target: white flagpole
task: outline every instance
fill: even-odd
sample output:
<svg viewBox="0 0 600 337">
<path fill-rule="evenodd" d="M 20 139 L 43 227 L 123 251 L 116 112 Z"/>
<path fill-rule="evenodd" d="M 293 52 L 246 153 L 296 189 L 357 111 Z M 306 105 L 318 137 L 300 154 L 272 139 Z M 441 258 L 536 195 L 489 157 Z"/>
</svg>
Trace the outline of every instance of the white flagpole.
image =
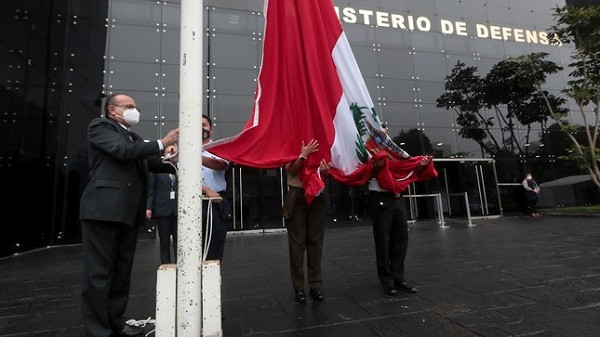
<svg viewBox="0 0 600 337">
<path fill-rule="evenodd" d="M 177 337 L 197 337 L 202 335 L 202 204 L 201 198 L 202 164 L 201 158 L 202 152 L 202 136 L 201 131 L 203 104 L 203 39 L 205 35 L 203 27 L 203 0 L 181 0 L 180 101 L 179 127 L 180 131 L 179 146 L 179 187 L 177 277 Z"/>
</svg>

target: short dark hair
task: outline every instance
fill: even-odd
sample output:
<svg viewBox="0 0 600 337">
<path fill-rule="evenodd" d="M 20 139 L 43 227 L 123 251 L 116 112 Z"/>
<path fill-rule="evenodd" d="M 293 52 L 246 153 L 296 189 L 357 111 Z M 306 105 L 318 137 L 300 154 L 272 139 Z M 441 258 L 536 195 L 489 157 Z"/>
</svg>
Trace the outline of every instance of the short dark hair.
<svg viewBox="0 0 600 337">
<path fill-rule="evenodd" d="M 210 127 L 212 131 L 213 126 L 212 121 L 205 113 L 204 115 L 203 113 L 202 118 L 208 119 L 207 120 L 210 126 Z"/>
<path fill-rule="evenodd" d="M 127 97 L 127 94 L 121 93 L 113 93 L 106 98 L 104 106 L 104 111 L 106 119 L 107 118 L 111 118 L 109 117 L 108 108 L 109 106 L 114 104 L 116 100 L 116 96 L 122 95 L 126 95 Z"/>
</svg>

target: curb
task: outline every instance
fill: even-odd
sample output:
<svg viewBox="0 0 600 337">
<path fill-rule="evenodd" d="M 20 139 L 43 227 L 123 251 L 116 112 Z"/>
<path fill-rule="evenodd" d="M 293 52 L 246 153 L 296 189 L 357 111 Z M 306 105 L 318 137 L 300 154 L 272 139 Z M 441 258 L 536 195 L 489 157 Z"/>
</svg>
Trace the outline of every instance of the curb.
<svg viewBox="0 0 600 337">
<path fill-rule="evenodd" d="M 546 211 L 541 214 L 546 215 L 557 216 L 572 217 L 600 217 L 600 212 L 558 212 Z"/>
</svg>

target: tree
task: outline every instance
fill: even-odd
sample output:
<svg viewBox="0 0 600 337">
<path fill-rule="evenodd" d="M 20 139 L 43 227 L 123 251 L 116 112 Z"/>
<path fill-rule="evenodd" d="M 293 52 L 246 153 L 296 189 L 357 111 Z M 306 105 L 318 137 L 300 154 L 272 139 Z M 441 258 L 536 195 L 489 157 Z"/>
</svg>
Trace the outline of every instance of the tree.
<svg viewBox="0 0 600 337">
<path fill-rule="evenodd" d="M 465 63 L 458 62 L 452 70 L 451 75 L 446 77 L 445 88 L 446 91 L 436 100 L 438 107 L 454 110 L 457 115 L 457 124 L 462 127 L 459 131 L 460 136 L 467 139 L 471 139 L 479 144 L 483 152 L 493 155 L 499 152 L 500 145 L 492 133 L 490 129 L 494 124 L 493 118 L 484 116 L 481 111 L 484 107 L 483 102 L 483 80 L 476 74 L 477 68 L 472 66 L 467 68 Z"/>
<path fill-rule="evenodd" d="M 561 67 L 550 61 L 545 61 L 546 53 L 533 53 L 515 58 L 509 58 L 496 64 L 483 79 L 478 76 L 476 67 L 465 67 L 464 63 L 458 62 L 446 78 L 445 87 L 446 91 L 437 100 L 437 106 L 454 110 L 457 115 L 457 123 L 461 128 L 458 133 L 462 137 L 476 141 L 485 153 L 495 157 L 500 156 L 528 155 L 528 146 L 533 123 L 539 123 L 543 130 L 550 115 L 546 102 L 558 113 L 568 112 L 563 106 L 566 100 L 544 92 L 545 99 L 533 84 L 540 86 L 545 82 L 547 75 L 559 71 Z M 525 144 L 521 144 L 516 134 L 517 122 L 527 127 Z M 493 112 L 493 116 L 486 116 L 481 112 L 485 108 Z M 500 130 L 499 140 L 492 132 L 493 127 Z"/>
<path fill-rule="evenodd" d="M 402 147 L 405 151 L 411 155 L 435 155 L 433 147 L 430 140 L 422 131 L 418 129 L 412 128 L 407 131 L 401 130 L 395 138 L 394 136 L 392 140 L 397 144 L 403 144 Z"/>
<path fill-rule="evenodd" d="M 516 57 L 510 57 L 496 64 L 484 80 L 485 100 L 487 106 L 496 108 L 501 104 L 506 104 L 507 112 L 504 122 L 509 126 L 510 140 L 507 145 L 511 145 L 511 151 L 517 150 L 521 154 L 527 154 L 527 146 L 524 150 L 520 145 L 515 135 L 514 120 L 527 127 L 525 143 L 530 144 L 531 124 L 540 123 L 541 128 L 545 129 L 548 118 L 554 114 L 558 116 L 566 116 L 569 112 L 565 106 L 566 100 L 549 93 L 541 88 L 546 81 L 548 75 L 556 73 L 563 68 L 552 61 L 546 60 L 547 53 L 538 52 L 523 55 Z M 501 113 L 496 112 L 498 116 L 503 117 Z"/>
<path fill-rule="evenodd" d="M 581 142 L 574 135 L 578 128 L 563 120 L 564 114 L 551 110 L 549 99 L 538 89 L 544 98 L 554 120 L 571 141 L 573 150 L 570 158 L 576 160 L 579 166 L 585 170 L 596 185 L 600 187 L 600 170 L 598 164 L 600 153 L 598 146 L 598 135 L 600 124 L 600 6 L 576 7 L 568 6 L 556 7 L 554 14 L 557 24 L 551 28 L 549 32 L 553 43 L 574 44 L 575 49 L 570 58 L 574 61 L 568 65 L 573 69 L 569 75 L 572 79 L 567 83 L 568 87 L 562 91 L 575 102 L 584 123 L 583 127 L 586 137 L 586 142 Z M 591 105 L 592 113 L 590 117 L 587 107 Z"/>
</svg>

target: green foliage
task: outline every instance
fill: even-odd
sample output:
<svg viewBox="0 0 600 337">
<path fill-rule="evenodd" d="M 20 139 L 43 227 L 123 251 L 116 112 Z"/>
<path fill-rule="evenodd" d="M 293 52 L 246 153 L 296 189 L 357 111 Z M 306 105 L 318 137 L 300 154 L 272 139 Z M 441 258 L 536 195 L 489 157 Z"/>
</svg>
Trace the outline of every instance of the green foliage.
<svg viewBox="0 0 600 337">
<path fill-rule="evenodd" d="M 590 148 L 585 146 L 580 146 L 583 153 L 579 153 L 575 147 L 576 146 L 570 146 L 568 149 L 568 154 L 563 155 L 558 157 L 557 159 L 566 160 L 572 163 L 581 169 L 586 169 L 590 167 L 590 163 L 591 153 Z M 596 162 L 599 163 L 600 153 L 600 149 L 595 148 L 595 154 Z"/>
<path fill-rule="evenodd" d="M 445 89 L 445 93 L 440 96 L 436 101 L 438 107 L 442 107 L 448 109 L 455 109 L 461 112 L 477 112 L 483 107 L 481 98 L 482 92 L 482 79 L 476 74 L 477 70 L 476 66 L 466 67 L 465 63 L 458 62 L 452 70 L 451 75 L 446 77 Z"/>
<path fill-rule="evenodd" d="M 513 101 L 521 101 L 528 100 L 534 92 L 540 88 L 542 84 L 546 81 L 547 75 L 555 73 L 563 69 L 552 61 L 545 60 L 549 53 L 538 52 L 523 55 L 516 57 L 510 57 L 496 64 L 484 80 L 484 88 L 486 96 L 486 101 L 488 105 L 508 104 Z"/>
<path fill-rule="evenodd" d="M 564 106 L 566 100 L 543 91 L 541 87 L 548 75 L 559 72 L 562 68 L 553 62 L 546 60 L 548 53 L 533 53 L 510 58 L 497 63 L 482 80 L 476 73 L 477 67 L 467 67 L 461 61 L 454 67 L 450 75 L 446 77 L 445 92 L 436 101 L 438 107 L 454 110 L 457 114 L 457 123 L 461 128 L 458 133 L 462 137 L 476 141 L 484 151 L 493 156 L 502 155 L 516 151 L 521 155 L 525 151 L 516 134 L 516 122 L 528 126 L 525 140 L 529 143 L 530 124 L 539 123 L 543 127 L 550 116 L 565 116 L 569 111 Z M 492 127 L 501 129 L 500 141 L 491 132 Z M 486 116 L 481 112 L 485 109 L 490 109 L 497 116 Z"/>
<path fill-rule="evenodd" d="M 593 205 L 589 206 L 567 207 L 553 208 L 549 209 L 546 211 L 559 212 L 566 212 L 564 213 L 570 212 L 591 213 L 600 212 L 600 205 Z"/>
<path fill-rule="evenodd" d="M 522 55 L 517 57 L 510 57 L 496 64 L 484 80 L 485 100 L 488 107 L 506 104 L 508 111 L 507 116 L 510 120 L 513 116 L 523 125 L 528 125 L 536 122 L 544 123 L 553 111 L 561 115 L 568 113 L 568 109 L 563 107 L 567 100 L 557 97 L 541 89 L 546 80 L 548 75 L 561 71 L 562 67 L 551 61 L 545 59 L 550 54 L 539 52 Z M 548 108 L 545 98 L 549 99 L 552 112 Z"/>
<path fill-rule="evenodd" d="M 459 61 L 446 79 L 445 91 L 436 101 L 437 107 L 454 110 L 457 115 L 457 124 L 461 127 L 459 135 L 477 142 L 485 152 L 493 156 L 504 156 L 517 153 L 527 158 L 530 139 L 532 124 L 539 123 L 545 135 L 551 133 L 546 129 L 548 120 L 555 120 L 553 135 L 560 131 L 565 137 L 549 137 L 543 145 L 551 145 L 554 141 L 553 152 L 559 154 L 558 159 L 569 160 L 578 167 L 585 169 L 600 187 L 600 179 L 598 139 L 600 112 L 600 5 L 583 7 L 564 6 L 556 8 L 554 14 L 557 24 L 549 30 L 550 43 L 573 44 L 576 50 L 572 55 L 570 79 L 562 92 L 577 103 L 580 112 L 590 124 L 581 126 L 572 125 L 564 120 L 570 112 L 566 105 L 566 98 L 553 95 L 543 89 L 548 76 L 564 69 L 548 59 L 548 53 L 538 52 L 508 58 L 497 63 L 483 79 L 478 75 L 476 67 L 468 67 Z M 518 123 L 526 127 L 526 138 L 517 137 L 516 130 Z M 502 130 L 499 136 L 491 132 L 491 127 Z M 593 118 L 589 117 L 589 105 L 593 105 Z"/>
<path fill-rule="evenodd" d="M 592 102 L 597 102 L 599 91 L 598 87 L 600 82 L 600 6 L 591 6 L 583 7 L 565 6 L 554 8 L 554 16 L 556 21 L 556 25 L 552 26 L 549 32 L 553 42 L 557 42 L 573 44 L 577 50 L 570 58 L 574 61 L 568 65 L 574 69 L 569 75 L 573 78 L 568 83 L 568 88 L 563 92 L 580 104 L 584 106 Z"/>
</svg>

